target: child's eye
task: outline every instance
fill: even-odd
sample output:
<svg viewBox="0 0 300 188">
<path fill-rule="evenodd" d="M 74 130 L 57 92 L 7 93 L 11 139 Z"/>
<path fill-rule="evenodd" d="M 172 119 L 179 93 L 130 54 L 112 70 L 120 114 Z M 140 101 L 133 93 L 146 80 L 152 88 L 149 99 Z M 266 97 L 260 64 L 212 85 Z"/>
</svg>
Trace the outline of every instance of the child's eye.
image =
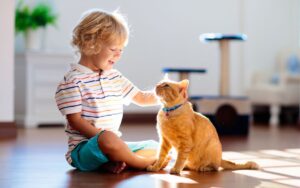
<svg viewBox="0 0 300 188">
<path fill-rule="evenodd" d="M 121 54 L 123 51 L 123 49 L 118 49 L 113 48 L 109 49 L 113 52 L 117 52 L 118 50 Z"/>
</svg>

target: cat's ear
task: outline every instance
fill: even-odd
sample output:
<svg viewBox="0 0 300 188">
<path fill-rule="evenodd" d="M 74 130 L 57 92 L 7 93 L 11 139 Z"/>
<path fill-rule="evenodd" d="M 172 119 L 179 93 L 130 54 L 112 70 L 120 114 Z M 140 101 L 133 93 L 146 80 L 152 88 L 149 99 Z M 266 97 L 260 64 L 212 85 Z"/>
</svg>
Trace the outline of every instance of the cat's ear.
<svg viewBox="0 0 300 188">
<path fill-rule="evenodd" d="M 185 90 L 187 90 L 189 84 L 189 80 L 185 79 L 181 81 L 180 84 L 181 88 Z"/>
<path fill-rule="evenodd" d="M 182 94 L 183 98 L 187 99 L 188 97 L 187 89 L 189 84 L 189 81 L 186 79 L 185 79 L 181 81 L 180 84 L 180 93 Z"/>
</svg>

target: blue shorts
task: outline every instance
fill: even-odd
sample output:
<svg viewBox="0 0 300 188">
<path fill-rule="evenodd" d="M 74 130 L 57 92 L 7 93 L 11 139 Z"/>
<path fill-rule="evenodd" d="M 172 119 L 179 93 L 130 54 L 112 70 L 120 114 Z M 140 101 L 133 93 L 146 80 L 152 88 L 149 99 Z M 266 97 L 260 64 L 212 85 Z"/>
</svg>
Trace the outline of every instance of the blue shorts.
<svg viewBox="0 0 300 188">
<path fill-rule="evenodd" d="M 109 161 L 109 160 L 106 155 L 102 152 L 98 146 L 98 138 L 104 131 L 100 132 L 100 133 L 86 141 L 84 141 L 77 145 L 75 149 L 71 152 L 72 164 L 72 166 L 80 170 L 85 171 L 91 171 L 99 169 L 100 166 Z M 131 151 L 134 152 L 144 149 L 158 149 L 159 143 L 153 140 L 145 140 L 147 141 L 133 142 L 125 142 L 128 146 Z"/>
</svg>

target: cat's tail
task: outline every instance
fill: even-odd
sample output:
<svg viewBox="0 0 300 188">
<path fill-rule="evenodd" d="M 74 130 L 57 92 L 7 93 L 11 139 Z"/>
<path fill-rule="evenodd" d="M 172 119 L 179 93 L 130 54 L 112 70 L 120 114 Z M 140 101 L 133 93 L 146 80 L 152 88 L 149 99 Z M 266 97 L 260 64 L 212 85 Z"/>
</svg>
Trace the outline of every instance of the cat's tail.
<svg viewBox="0 0 300 188">
<path fill-rule="evenodd" d="M 259 169 L 259 165 L 257 163 L 250 161 L 246 163 L 242 164 L 238 164 L 227 160 L 223 160 L 223 158 L 221 162 L 221 167 L 226 170 L 232 170 L 247 169 L 251 169 L 256 170 L 254 169 Z"/>
</svg>

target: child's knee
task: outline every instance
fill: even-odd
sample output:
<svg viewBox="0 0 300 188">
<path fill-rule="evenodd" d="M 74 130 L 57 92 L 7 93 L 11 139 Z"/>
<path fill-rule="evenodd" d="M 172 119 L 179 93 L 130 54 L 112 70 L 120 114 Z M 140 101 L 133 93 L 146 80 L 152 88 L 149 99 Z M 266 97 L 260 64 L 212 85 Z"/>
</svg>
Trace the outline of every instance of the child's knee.
<svg viewBox="0 0 300 188">
<path fill-rule="evenodd" d="M 120 147 L 120 138 L 114 134 L 115 133 L 109 131 L 105 131 L 105 132 L 100 135 L 99 134 L 98 141 L 98 145 L 101 151 L 103 151 L 103 153 L 110 153 L 116 151 L 118 151 Z"/>
</svg>

